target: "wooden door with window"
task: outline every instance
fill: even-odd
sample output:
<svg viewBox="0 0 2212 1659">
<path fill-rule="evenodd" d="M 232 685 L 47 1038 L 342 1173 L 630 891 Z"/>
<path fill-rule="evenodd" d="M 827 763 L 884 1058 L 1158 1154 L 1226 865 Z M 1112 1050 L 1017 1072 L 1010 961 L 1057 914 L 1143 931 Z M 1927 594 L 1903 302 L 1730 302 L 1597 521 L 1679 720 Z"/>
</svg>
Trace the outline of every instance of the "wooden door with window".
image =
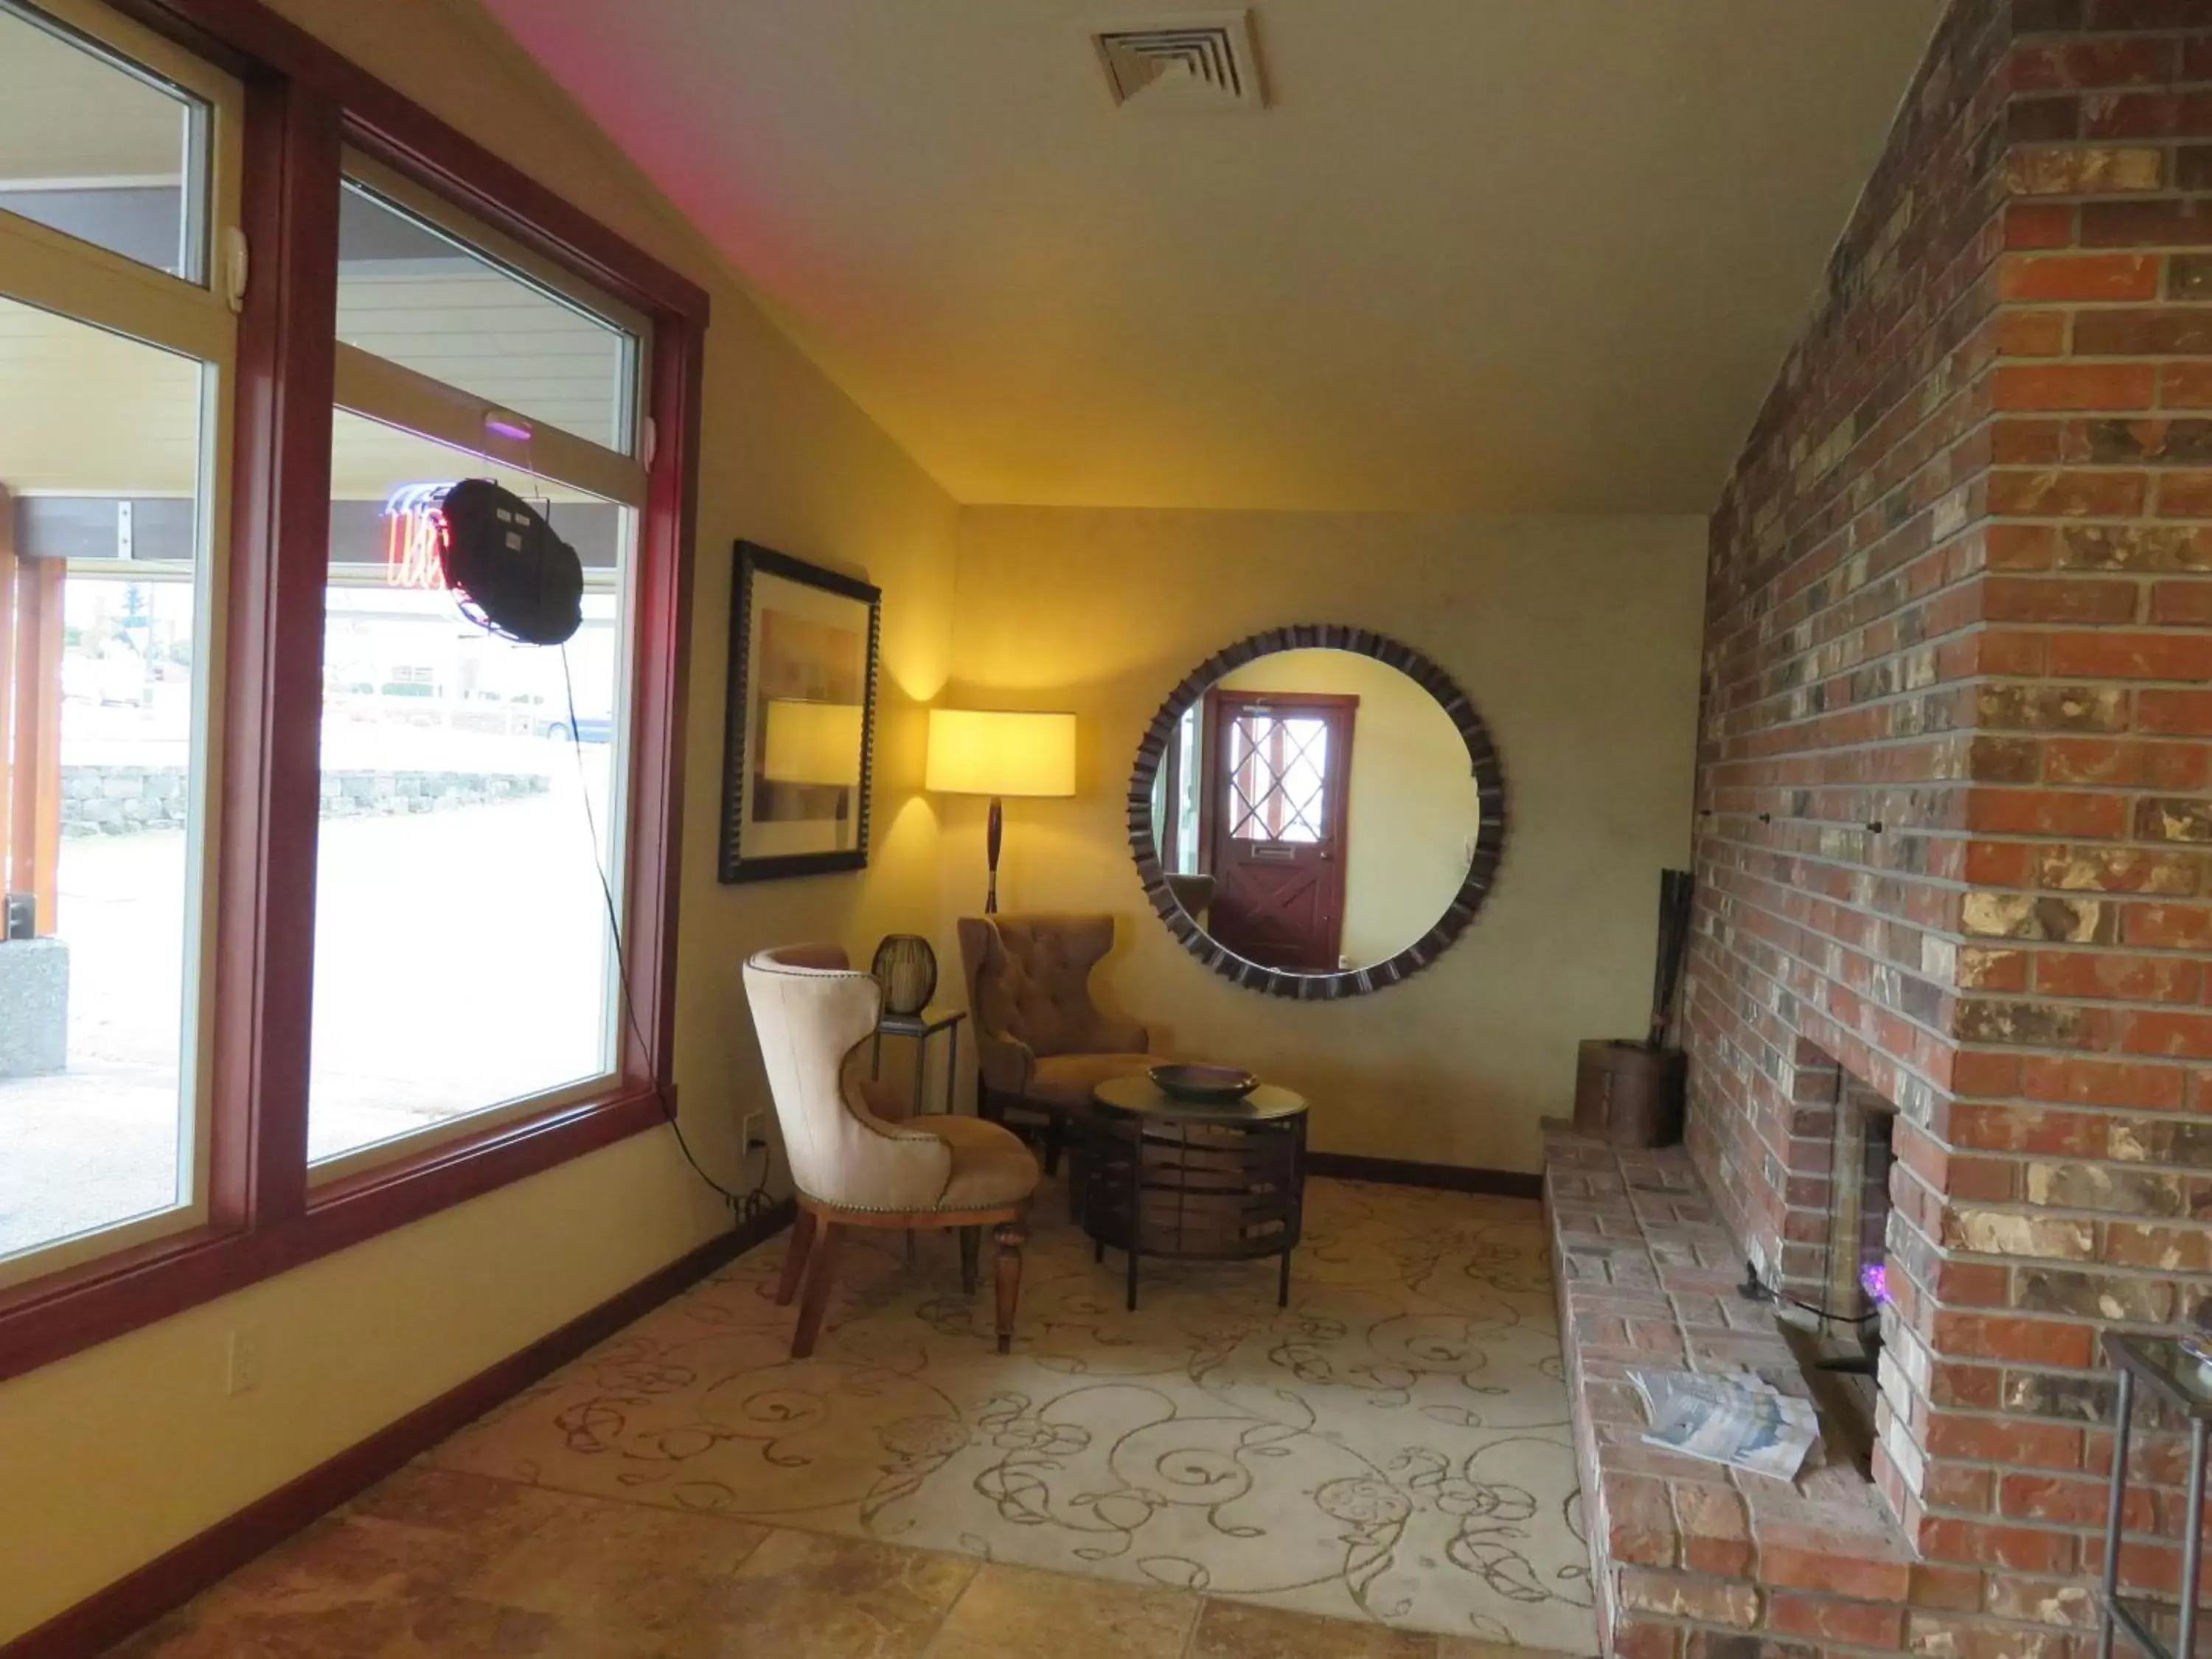
<svg viewBox="0 0 2212 1659">
<path fill-rule="evenodd" d="M 1341 944 L 1348 822 L 1346 809 L 1357 696 L 1215 690 L 1208 694 L 1201 836 L 1217 884 L 1207 929 L 1219 944 L 1256 963 L 1293 970 L 1332 971 L 1338 967 Z"/>
</svg>

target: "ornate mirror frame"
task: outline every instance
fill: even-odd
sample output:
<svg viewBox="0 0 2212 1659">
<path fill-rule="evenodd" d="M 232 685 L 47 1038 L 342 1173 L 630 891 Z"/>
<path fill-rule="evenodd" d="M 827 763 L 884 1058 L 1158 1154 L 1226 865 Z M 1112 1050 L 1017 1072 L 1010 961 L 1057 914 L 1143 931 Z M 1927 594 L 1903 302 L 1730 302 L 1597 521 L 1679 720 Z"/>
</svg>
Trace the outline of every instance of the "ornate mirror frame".
<svg viewBox="0 0 2212 1659">
<path fill-rule="evenodd" d="M 1437 665 L 1413 647 L 1369 630 L 1334 624 L 1299 624 L 1255 634 L 1211 656 L 1176 687 L 1152 719 L 1139 744 L 1127 799 L 1130 849 L 1146 896 L 1163 921 L 1197 959 L 1239 986 L 1299 1000 L 1338 1000 L 1397 984 L 1437 959 L 1471 923 L 1490 892 L 1501 861 L 1507 828 L 1506 792 L 1502 766 L 1489 730 L 1469 697 Z M 1249 961 L 1215 942 L 1182 908 L 1169 888 L 1154 833 L 1152 801 L 1158 776 L 1180 720 L 1220 678 L 1263 657 L 1303 649 L 1334 649 L 1367 656 L 1400 671 L 1434 697 L 1451 719 L 1467 748 L 1481 816 L 1475 851 L 1465 880 L 1431 930 L 1395 956 L 1364 968 L 1317 974 L 1280 970 Z"/>
</svg>

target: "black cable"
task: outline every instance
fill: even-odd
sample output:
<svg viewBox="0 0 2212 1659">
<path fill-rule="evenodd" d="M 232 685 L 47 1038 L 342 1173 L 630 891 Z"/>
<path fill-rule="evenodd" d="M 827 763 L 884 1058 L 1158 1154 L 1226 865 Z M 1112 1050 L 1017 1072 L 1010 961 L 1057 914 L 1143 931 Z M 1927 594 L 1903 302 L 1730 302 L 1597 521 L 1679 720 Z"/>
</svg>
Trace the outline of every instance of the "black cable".
<svg viewBox="0 0 2212 1659">
<path fill-rule="evenodd" d="M 1747 1261 L 1746 1283 L 1739 1289 L 1747 1299 L 1775 1301 L 1814 1315 L 1825 1322 L 1842 1324 L 1865 1324 L 1879 1318 L 1881 1310 L 1878 1305 L 1856 1315 L 1841 1314 L 1799 1298 L 1778 1288 L 1769 1287 L 1759 1279 L 1751 1263 Z"/>
<path fill-rule="evenodd" d="M 567 732 L 578 770 L 580 794 L 592 852 L 592 866 L 599 882 L 612 941 L 621 998 L 630 1030 L 648 1058 L 652 1052 L 638 1015 L 623 949 L 617 906 L 601 852 L 581 745 L 580 725 L 569 662 L 564 643 L 559 648 L 568 716 Z M 766 1206 L 772 1158 L 764 1158 L 761 1180 L 750 1191 L 740 1194 L 722 1184 L 703 1167 L 689 1146 L 676 1107 L 656 1078 L 652 1082 L 653 1092 L 686 1161 L 702 1181 L 726 1200 L 740 1221 L 750 1219 Z M 741 1154 L 749 1161 L 752 1149 L 749 1145 Z"/>
</svg>

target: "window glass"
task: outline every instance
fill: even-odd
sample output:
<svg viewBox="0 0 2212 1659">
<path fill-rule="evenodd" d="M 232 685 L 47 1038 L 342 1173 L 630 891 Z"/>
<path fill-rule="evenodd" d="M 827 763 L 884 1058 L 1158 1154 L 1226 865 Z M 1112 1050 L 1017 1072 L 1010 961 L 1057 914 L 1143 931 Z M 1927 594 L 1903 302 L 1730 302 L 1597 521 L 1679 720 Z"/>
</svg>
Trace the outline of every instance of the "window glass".
<svg viewBox="0 0 2212 1659">
<path fill-rule="evenodd" d="M 1 711 L 0 825 L 10 915 L 0 948 L 0 1258 L 191 1201 L 195 1115 L 191 1036 L 199 977 L 194 942 L 202 890 L 195 807 L 195 727 L 207 669 L 202 643 L 202 364 L 158 348 L 0 298 L 0 626 L 9 645 Z"/>
<path fill-rule="evenodd" d="M 619 1015 L 606 883 L 620 890 L 611 841 L 621 814 L 629 509 L 487 464 L 483 459 L 340 410 L 335 416 L 331 583 L 327 597 L 309 1154 L 317 1162 L 471 1114 L 602 1076 L 612 1071 Z M 409 556 L 418 507 L 438 485 L 488 476 L 532 501 L 585 561 L 584 626 L 562 647 L 513 645 L 477 629 Z"/>
<path fill-rule="evenodd" d="M 1227 736 L 1231 836 L 1237 840 L 1309 843 L 1319 841 L 1324 830 L 1328 738 L 1328 722 L 1316 718 L 1249 713 L 1237 714 Z"/>
<path fill-rule="evenodd" d="M 341 341 L 503 407 L 607 447 L 629 452 L 636 356 L 634 340 L 617 326 L 477 252 L 350 182 L 342 192 L 337 337 Z"/>
<path fill-rule="evenodd" d="M 200 100 L 0 0 L 0 208 L 191 282 L 204 280 L 209 110 Z"/>
</svg>

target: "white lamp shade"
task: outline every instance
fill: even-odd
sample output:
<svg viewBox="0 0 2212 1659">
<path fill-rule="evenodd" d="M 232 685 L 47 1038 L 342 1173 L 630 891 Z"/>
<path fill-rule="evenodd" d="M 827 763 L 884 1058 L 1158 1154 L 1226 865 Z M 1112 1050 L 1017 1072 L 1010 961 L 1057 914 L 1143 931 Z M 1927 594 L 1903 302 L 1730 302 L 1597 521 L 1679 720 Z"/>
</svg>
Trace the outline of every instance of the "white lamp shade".
<svg viewBox="0 0 2212 1659">
<path fill-rule="evenodd" d="M 1067 797 L 1075 794 L 1075 716 L 1071 714 L 933 708 L 930 711 L 926 787 L 933 792 L 1006 796 Z"/>
<path fill-rule="evenodd" d="M 860 777 L 864 709 L 861 705 L 771 698 L 766 706 L 762 772 L 771 781 L 820 785 L 857 786 Z"/>
</svg>

